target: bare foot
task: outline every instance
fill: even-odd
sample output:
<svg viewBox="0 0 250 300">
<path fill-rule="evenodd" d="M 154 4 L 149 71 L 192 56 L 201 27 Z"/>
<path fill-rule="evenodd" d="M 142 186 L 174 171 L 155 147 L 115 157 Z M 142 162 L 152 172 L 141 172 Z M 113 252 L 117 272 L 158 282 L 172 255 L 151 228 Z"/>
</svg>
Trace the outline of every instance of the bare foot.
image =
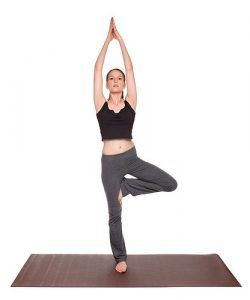
<svg viewBox="0 0 250 300">
<path fill-rule="evenodd" d="M 121 189 L 120 189 L 118 197 L 118 201 L 120 204 L 121 206 L 122 204 L 122 193 Z"/>
<path fill-rule="evenodd" d="M 116 271 L 120 272 L 118 273 L 126 272 L 127 268 L 127 265 L 125 261 L 120 261 L 122 262 L 117 263 L 116 267 Z"/>
</svg>

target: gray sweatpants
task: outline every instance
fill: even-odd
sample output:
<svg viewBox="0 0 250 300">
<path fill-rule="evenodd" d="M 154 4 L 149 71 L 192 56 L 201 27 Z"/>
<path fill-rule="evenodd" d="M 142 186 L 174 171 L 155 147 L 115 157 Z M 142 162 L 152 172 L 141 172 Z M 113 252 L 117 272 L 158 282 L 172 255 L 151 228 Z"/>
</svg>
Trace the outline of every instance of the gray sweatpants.
<svg viewBox="0 0 250 300">
<path fill-rule="evenodd" d="M 101 176 L 103 185 L 107 200 L 109 215 L 109 229 L 110 243 L 113 255 L 116 262 L 125 261 L 127 260 L 127 256 L 124 238 L 122 231 L 122 225 L 121 218 L 122 206 L 118 201 L 118 197 L 120 189 L 121 188 L 123 198 L 129 194 L 133 196 L 163 191 L 168 192 L 174 191 L 177 187 L 177 181 L 165 171 L 154 165 L 148 162 L 143 160 L 137 156 L 137 152 L 134 145 L 132 148 L 122 153 L 110 155 L 102 153 L 101 161 L 102 167 L 102 171 Z M 125 178 L 126 173 L 137 178 Z"/>
</svg>

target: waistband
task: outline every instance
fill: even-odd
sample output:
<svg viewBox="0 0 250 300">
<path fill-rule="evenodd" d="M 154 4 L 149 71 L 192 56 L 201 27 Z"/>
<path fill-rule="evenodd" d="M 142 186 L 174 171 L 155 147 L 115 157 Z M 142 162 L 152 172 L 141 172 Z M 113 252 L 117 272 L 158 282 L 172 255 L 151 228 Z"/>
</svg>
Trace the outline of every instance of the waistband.
<svg viewBox="0 0 250 300">
<path fill-rule="evenodd" d="M 136 148 L 134 145 L 133 147 L 126 151 L 121 153 L 115 154 L 108 155 L 110 154 L 103 154 L 102 152 L 102 158 L 118 158 L 118 159 L 126 157 L 132 156 L 137 154 Z"/>
</svg>

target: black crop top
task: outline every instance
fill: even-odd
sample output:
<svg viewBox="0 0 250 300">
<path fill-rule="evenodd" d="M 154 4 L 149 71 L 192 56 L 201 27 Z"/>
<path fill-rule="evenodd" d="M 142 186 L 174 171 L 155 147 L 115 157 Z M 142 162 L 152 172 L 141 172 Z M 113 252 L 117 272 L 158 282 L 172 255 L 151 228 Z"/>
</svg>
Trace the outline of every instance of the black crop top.
<svg viewBox="0 0 250 300">
<path fill-rule="evenodd" d="M 136 113 L 127 100 L 123 100 L 125 105 L 118 113 L 115 112 L 108 107 L 108 100 L 106 100 L 102 107 L 98 112 L 96 116 L 98 120 L 101 134 L 102 138 L 102 142 L 105 139 L 117 139 L 124 138 L 133 139 L 132 134 L 133 123 L 134 123 Z"/>
</svg>

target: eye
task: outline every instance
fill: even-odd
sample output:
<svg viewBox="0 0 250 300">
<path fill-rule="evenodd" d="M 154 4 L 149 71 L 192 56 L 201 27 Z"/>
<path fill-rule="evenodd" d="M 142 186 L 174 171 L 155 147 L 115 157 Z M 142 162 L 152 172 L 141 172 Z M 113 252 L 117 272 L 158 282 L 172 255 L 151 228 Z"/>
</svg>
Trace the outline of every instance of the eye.
<svg viewBox="0 0 250 300">
<path fill-rule="evenodd" d="M 118 78 L 121 80 L 122 80 L 122 78 Z"/>
</svg>

